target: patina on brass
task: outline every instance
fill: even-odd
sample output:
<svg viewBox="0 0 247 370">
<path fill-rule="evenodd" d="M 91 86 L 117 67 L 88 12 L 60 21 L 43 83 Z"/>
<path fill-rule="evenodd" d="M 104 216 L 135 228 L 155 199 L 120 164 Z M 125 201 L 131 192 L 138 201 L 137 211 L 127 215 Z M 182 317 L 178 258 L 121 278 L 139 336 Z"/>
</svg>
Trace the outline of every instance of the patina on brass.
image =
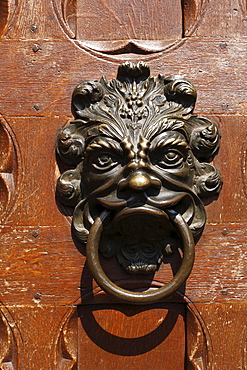
<svg viewBox="0 0 247 370">
<path fill-rule="evenodd" d="M 100 81 L 90 80 L 80 83 L 74 90 L 72 100 L 72 111 L 75 119 L 58 133 L 57 142 L 57 152 L 60 157 L 70 168 L 62 174 L 57 183 L 57 194 L 62 203 L 74 207 L 73 220 L 73 228 L 78 239 L 87 245 L 87 261 L 95 279 L 104 290 L 124 300 L 137 303 L 147 303 L 169 296 L 183 285 L 191 271 L 194 259 L 194 246 L 193 237 L 201 233 L 206 221 L 206 216 L 202 198 L 208 198 L 219 193 L 222 183 L 220 172 L 210 162 L 218 152 L 220 140 L 219 130 L 215 124 L 207 119 L 197 117 L 193 112 L 196 100 L 196 89 L 187 79 L 180 76 L 158 77 L 151 77 L 149 68 L 144 62 L 134 63 L 127 62 L 119 66 L 117 79 L 108 82 L 104 76 Z M 118 287 L 107 278 L 99 263 L 98 250 L 107 258 L 116 256 L 121 266 L 129 273 L 154 273 L 159 267 L 164 256 L 172 254 L 177 248 L 181 248 L 184 254 L 183 261 L 179 270 L 170 283 L 155 291 L 142 293 L 127 291 Z"/>
</svg>

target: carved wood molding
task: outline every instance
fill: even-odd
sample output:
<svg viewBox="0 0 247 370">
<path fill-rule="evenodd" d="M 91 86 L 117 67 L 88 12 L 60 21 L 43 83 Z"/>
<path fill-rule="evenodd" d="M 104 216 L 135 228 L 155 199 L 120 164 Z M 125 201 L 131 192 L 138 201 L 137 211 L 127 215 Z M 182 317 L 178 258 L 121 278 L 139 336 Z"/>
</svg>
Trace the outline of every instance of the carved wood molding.
<svg viewBox="0 0 247 370">
<path fill-rule="evenodd" d="M 242 343 L 241 349 L 242 347 L 242 369 L 247 369 L 247 328 L 246 326 L 243 332 Z"/>
<path fill-rule="evenodd" d="M 73 307 L 68 310 L 61 323 L 59 330 L 58 335 L 55 340 L 55 352 L 54 350 L 55 357 L 52 361 L 52 365 L 55 365 L 55 369 L 66 370 L 77 370 L 78 368 L 78 321 L 77 308 Z"/>
<path fill-rule="evenodd" d="M 208 331 L 200 314 L 192 302 L 185 296 L 179 293 L 177 298 L 186 304 L 186 314 L 185 318 L 186 336 L 186 370 L 212 370 L 213 356 L 211 340 Z M 78 369 L 78 364 L 83 360 L 80 357 L 84 350 L 79 351 L 80 341 L 80 332 L 85 329 L 81 327 L 83 322 L 80 319 L 80 314 L 87 321 L 87 317 L 82 315 L 83 309 L 85 307 L 94 307 L 91 305 L 85 305 L 87 306 L 72 307 L 68 310 L 61 323 L 58 334 L 55 340 L 54 347 L 55 358 L 51 360 L 57 369 L 66 370 L 74 370 Z M 104 309 L 107 307 L 113 310 L 118 308 L 116 306 L 112 305 L 103 300 L 100 304 L 94 306 L 96 310 Z M 157 339 L 157 346 L 162 339 L 159 336 Z M 128 306 L 122 305 L 122 308 L 128 310 Z M 122 337 L 115 337 L 120 341 Z M 155 306 L 151 307 L 149 309 L 155 309 Z M 143 349 L 145 348 L 140 348 L 140 354 Z M 145 306 L 144 311 L 149 306 Z M 103 332 L 103 328 L 98 327 Z M 166 304 L 167 303 L 163 303 L 165 308 Z"/>
<path fill-rule="evenodd" d="M 17 6 L 17 0 L 1 0 L 0 3 L 0 38 L 5 35 L 6 32 L 12 20 L 15 10 Z"/>
<path fill-rule="evenodd" d="M 14 136 L 9 126 L 4 118 L 0 114 L 0 150 L 1 154 L 0 161 L 0 220 L 3 221 L 6 216 L 9 212 L 12 207 L 17 195 L 18 176 L 19 166 L 19 158 L 17 146 Z"/>
<path fill-rule="evenodd" d="M 207 0 L 186 0 L 175 2 L 170 2 L 165 0 L 155 3 L 145 11 L 144 5 L 130 3 L 129 5 L 124 2 L 117 2 L 114 4 L 109 1 L 102 2 L 84 3 L 84 0 L 53 0 L 54 8 L 60 23 L 65 33 L 81 47 L 89 51 L 112 55 L 131 54 L 151 54 L 167 50 L 183 42 L 185 38 L 193 34 L 199 23 L 204 12 Z M 153 20 L 151 14 L 153 10 L 155 14 L 163 14 L 162 18 L 155 16 L 155 20 Z M 101 12 L 101 17 L 97 19 L 97 10 Z M 104 38 L 104 31 L 107 25 L 111 25 L 107 30 Z M 97 27 L 95 27 L 95 19 L 97 23 Z M 173 29 L 177 26 L 177 30 Z"/>
<path fill-rule="evenodd" d="M 208 370 L 212 369 L 212 346 L 210 337 L 207 329 L 201 316 L 196 308 L 192 303 L 193 302 L 188 302 L 187 306 L 186 317 L 186 339 L 187 343 L 186 360 L 186 370 Z"/>
<path fill-rule="evenodd" d="M 245 0 L 238 0 L 240 7 L 240 8 L 244 15 L 246 15 L 247 13 L 247 1 Z"/>
<path fill-rule="evenodd" d="M 13 319 L 7 309 L 0 303 L 0 334 L 1 332 L 0 339 L 0 368 L 4 370 L 11 369 L 17 369 L 15 370 L 21 369 L 21 358 L 22 344 L 20 334 Z"/>
</svg>

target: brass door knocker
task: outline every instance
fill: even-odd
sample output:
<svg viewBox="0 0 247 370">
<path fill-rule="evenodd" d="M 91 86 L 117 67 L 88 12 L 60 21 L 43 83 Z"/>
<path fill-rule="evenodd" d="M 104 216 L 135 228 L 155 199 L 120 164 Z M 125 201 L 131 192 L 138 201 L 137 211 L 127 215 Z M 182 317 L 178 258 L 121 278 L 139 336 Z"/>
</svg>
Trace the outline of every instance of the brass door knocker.
<svg viewBox="0 0 247 370">
<path fill-rule="evenodd" d="M 220 135 L 217 125 L 205 118 L 200 118 L 193 114 L 196 98 L 196 89 L 187 79 L 180 76 L 158 77 L 151 77 L 149 68 L 144 62 L 134 63 L 127 62 L 119 66 L 117 79 L 108 82 L 104 76 L 100 81 L 90 80 L 80 83 L 74 90 L 72 98 L 72 112 L 75 119 L 58 133 L 56 145 L 58 156 L 70 167 L 59 178 L 57 184 L 57 194 L 61 202 L 74 208 L 72 223 L 77 238 L 83 243 L 87 243 L 86 250 L 88 264 L 95 280 L 103 290 L 123 300 L 134 303 L 150 303 L 167 297 L 175 292 L 184 284 L 190 273 L 194 262 L 194 236 L 201 234 L 206 221 L 206 216 L 202 198 L 207 198 L 220 192 L 222 181 L 220 173 L 210 162 L 219 151 Z M 183 252 L 183 260 L 178 271 L 170 282 L 158 289 L 142 292 L 136 292 L 123 289 L 112 282 L 103 271 L 99 259 L 99 250 L 107 259 L 115 255 L 119 263 L 127 272 L 133 274 L 154 273 L 162 262 L 163 256 L 172 254 L 179 247 Z"/>
</svg>

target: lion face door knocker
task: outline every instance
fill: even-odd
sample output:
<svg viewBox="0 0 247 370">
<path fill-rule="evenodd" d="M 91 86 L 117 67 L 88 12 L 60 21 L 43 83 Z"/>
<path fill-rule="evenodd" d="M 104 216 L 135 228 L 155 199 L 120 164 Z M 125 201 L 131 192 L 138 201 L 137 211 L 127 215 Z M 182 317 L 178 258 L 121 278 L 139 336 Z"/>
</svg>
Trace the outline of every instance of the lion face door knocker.
<svg viewBox="0 0 247 370">
<path fill-rule="evenodd" d="M 58 133 L 57 142 L 57 152 L 60 157 L 69 167 L 59 178 L 57 184 L 57 194 L 61 202 L 74 208 L 72 224 L 75 234 L 81 242 L 86 243 L 87 261 L 94 278 L 103 290 L 125 301 L 136 303 L 150 303 L 169 296 L 179 289 L 185 282 L 191 271 L 194 259 L 194 236 L 200 235 L 207 220 L 202 199 L 219 194 L 222 184 L 220 172 L 210 162 L 219 149 L 220 135 L 217 126 L 207 119 L 192 115 L 196 100 L 196 89 L 187 79 L 180 76 L 158 77 L 151 77 L 149 68 L 144 62 L 134 63 L 127 62 L 119 66 L 117 79 L 108 82 L 104 76 L 100 81 L 90 80 L 80 83 L 74 90 L 72 98 L 72 112 L 75 119 Z M 99 260 L 99 251 L 106 257 L 116 256 L 120 265 L 130 274 L 142 273 L 151 273 L 157 270 L 162 262 L 163 256 L 171 254 L 177 247 L 183 250 L 183 258 L 180 268 L 170 282 L 159 288 L 142 292 L 125 290 L 113 283 L 104 273 Z"/>
</svg>

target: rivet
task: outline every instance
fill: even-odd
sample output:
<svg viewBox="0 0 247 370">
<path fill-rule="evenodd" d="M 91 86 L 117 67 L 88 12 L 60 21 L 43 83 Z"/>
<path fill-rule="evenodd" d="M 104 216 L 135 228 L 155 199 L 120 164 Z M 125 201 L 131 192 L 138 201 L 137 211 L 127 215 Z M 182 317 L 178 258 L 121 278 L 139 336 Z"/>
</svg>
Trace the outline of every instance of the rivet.
<svg viewBox="0 0 247 370">
<path fill-rule="evenodd" d="M 222 49 L 222 50 L 227 48 L 227 44 L 228 46 L 227 42 L 221 42 L 219 45 L 220 49 Z"/>
<path fill-rule="evenodd" d="M 34 295 L 34 299 L 39 300 L 42 298 L 42 293 L 40 292 L 36 292 Z"/>
<path fill-rule="evenodd" d="M 33 25 L 30 26 L 30 27 L 31 32 L 35 32 L 34 33 L 38 31 L 38 27 L 37 26 L 33 24 Z"/>
<path fill-rule="evenodd" d="M 37 111 L 41 110 L 40 109 L 39 105 L 34 105 L 34 107 L 33 108 Z"/>
<path fill-rule="evenodd" d="M 32 47 L 32 50 L 35 52 L 39 52 L 37 51 L 41 50 L 41 46 L 37 44 L 33 44 L 35 45 Z"/>
<path fill-rule="evenodd" d="M 223 289 L 220 291 L 222 295 L 228 295 L 228 290 L 227 289 Z"/>
<path fill-rule="evenodd" d="M 223 236 L 226 236 L 229 232 L 228 228 L 224 227 L 226 228 L 223 228 L 222 233 Z"/>
<path fill-rule="evenodd" d="M 222 109 L 225 110 L 226 110 L 230 107 L 229 106 L 227 103 L 223 103 L 222 105 Z"/>
<path fill-rule="evenodd" d="M 32 232 L 32 236 L 35 238 L 37 238 L 40 234 L 39 230 L 35 230 Z"/>
</svg>

